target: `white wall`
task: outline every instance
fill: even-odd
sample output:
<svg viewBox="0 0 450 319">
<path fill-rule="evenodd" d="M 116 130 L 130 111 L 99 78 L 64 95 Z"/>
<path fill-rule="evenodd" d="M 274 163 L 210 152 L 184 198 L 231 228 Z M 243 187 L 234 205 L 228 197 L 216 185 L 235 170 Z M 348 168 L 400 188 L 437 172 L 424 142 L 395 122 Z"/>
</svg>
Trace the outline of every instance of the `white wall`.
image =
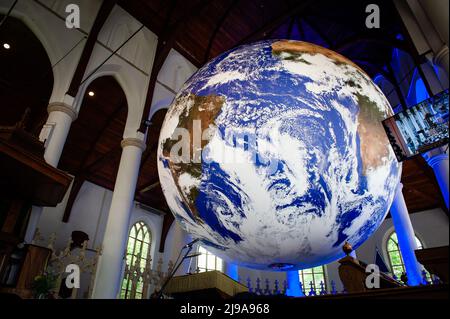
<svg viewBox="0 0 450 319">
<path fill-rule="evenodd" d="M 158 74 L 157 81 L 154 92 L 149 118 L 159 110 L 168 108 L 178 92 L 179 92 L 182 86 L 185 82 L 197 69 L 196 67 L 179 53 L 172 49 L 169 53 Z"/>
<path fill-rule="evenodd" d="M 102 246 L 103 239 L 108 215 L 112 197 L 112 191 L 106 189 L 86 181 L 83 184 L 73 205 L 68 224 L 61 221 L 67 201 L 69 192 L 66 195 L 63 201 L 55 208 L 49 207 L 44 208 L 38 227 L 42 235 L 47 238 L 55 232 L 57 240 L 55 246 L 56 250 L 64 248 L 70 238 L 72 231 L 77 230 L 83 231 L 89 235 L 89 239 L 88 248 L 95 249 Z M 150 212 L 141 208 L 136 203 L 133 207 L 128 228 L 129 230 L 135 222 L 144 221 L 151 231 L 152 235 L 151 254 L 154 256 L 159 247 L 162 225 L 162 217 L 155 213 Z"/>
</svg>

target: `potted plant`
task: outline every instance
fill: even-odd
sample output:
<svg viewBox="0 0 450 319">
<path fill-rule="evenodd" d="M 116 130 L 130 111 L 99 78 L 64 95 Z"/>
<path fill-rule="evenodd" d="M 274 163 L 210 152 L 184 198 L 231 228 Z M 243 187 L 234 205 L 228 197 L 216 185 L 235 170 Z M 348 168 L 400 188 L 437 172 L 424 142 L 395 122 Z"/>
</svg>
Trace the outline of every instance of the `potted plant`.
<svg viewBox="0 0 450 319">
<path fill-rule="evenodd" d="M 52 292 L 56 286 L 56 284 L 57 276 L 53 274 L 49 273 L 44 273 L 43 275 L 39 275 L 35 277 L 33 283 L 32 282 L 32 287 L 34 298 L 39 299 L 50 299 L 52 296 Z"/>
</svg>

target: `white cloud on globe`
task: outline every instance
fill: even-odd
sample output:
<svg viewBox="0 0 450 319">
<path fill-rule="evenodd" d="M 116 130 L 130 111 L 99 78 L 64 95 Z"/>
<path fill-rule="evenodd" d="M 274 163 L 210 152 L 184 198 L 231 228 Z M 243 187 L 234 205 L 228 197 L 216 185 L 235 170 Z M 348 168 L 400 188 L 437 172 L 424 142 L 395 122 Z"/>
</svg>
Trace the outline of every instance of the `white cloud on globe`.
<svg viewBox="0 0 450 319">
<path fill-rule="evenodd" d="M 289 264 L 298 269 L 308 268 L 333 261 L 343 256 L 342 245 L 346 240 L 356 248 L 374 232 L 384 219 L 392 202 L 395 188 L 400 179 L 401 167 L 397 162 L 380 122 L 391 114 L 390 106 L 381 91 L 360 68 L 345 58 L 329 50 L 305 42 L 269 40 L 239 47 L 216 58 L 203 67 L 186 82 L 167 113 L 160 135 L 158 154 L 158 169 L 162 188 L 168 204 L 176 219 L 194 238 L 199 238 L 207 249 L 223 258 L 247 267 L 270 270 L 273 263 Z M 206 155 L 201 163 L 178 163 L 170 153 L 177 127 L 192 131 L 192 122 L 201 120 L 203 129 L 210 128 L 211 138 L 203 142 L 201 149 Z"/>
</svg>

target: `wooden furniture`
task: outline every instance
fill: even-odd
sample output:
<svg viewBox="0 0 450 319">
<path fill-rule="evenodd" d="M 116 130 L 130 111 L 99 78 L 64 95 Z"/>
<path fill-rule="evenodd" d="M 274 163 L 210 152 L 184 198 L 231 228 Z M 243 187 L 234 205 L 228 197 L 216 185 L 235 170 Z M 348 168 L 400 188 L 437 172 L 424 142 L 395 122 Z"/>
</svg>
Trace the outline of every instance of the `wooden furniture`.
<svg viewBox="0 0 450 319">
<path fill-rule="evenodd" d="M 449 246 L 441 246 L 443 247 L 428 248 L 417 250 L 415 250 L 415 254 L 419 262 L 424 266 L 426 270 L 432 274 L 436 275 L 445 283 L 449 283 Z"/>
<path fill-rule="evenodd" d="M 18 264 L 9 264 L 4 273 L 4 282 L 3 287 L 0 287 L 0 293 L 9 293 L 18 295 L 23 298 L 32 298 L 32 286 L 35 276 L 42 275 L 45 270 L 52 253 L 50 249 L 33 245 L 26 245 L 21 252 L 24 256 L 20 259 Z"/>
<path fill-rule="evenodd" d="M 18 248 L 18 244 L 23 242 L 30 213 L 33 205 L 38 206 L 56 206 L 63 198 L 71 182 L 72 178 L 64 172 L 57 169 L 46 163 L 43 156 L 44 152 L 44 145 L 34 136 L 25 131 L 23 121 L 12 127 L 0 127 L 0 194 L 3 194 L 0 198 L 0 281 L 0 285 L 6 286 L 5 278 L 7 270 L 18 263 L 14 258 L 24 258 L 22 262 L 18 281 L 13 284 L 8 282 L 9 289 L 14 288 L 19 290 L 28 289 L 30 278 L 34 278 L 37 273 L 42 273 L 48 251 L 44 251 L 34 246 L 28 246 L 22 249 Z"/>
<path fill-rule="evenodd" d="M 248 288 L 242 284 L 236 281 L 224 274 L 218 271 L 209 271 L 195 274 L 173 277 L 168 284 L 165 290 L 166 293 L 173 296 L 174 298 L 187 299 L 227 299 L 232 297 L 239 293 L 248 292 Z"/>
<path fill-rule="evenodd" d="M 44 148 L 43 144 L 33 136 L 21 129 L 10 129 L 0 128 L 0 190 L 2 193 L 2 198 L 25 200 L 32 205 L 41 206 L 56 206 L 63 198 L 71 182 L 72 178 L 64 172 L 46 163 L 43 156 L 44 152 Z"/>
<path fill-rule="evenodd" d="M 370 291 L 375 289 L 370 289 L 366 287 L 366 278 L 371 273 L 366 273 L 366 266 L 365 264 L 350 256 L 346 256 L 338 261 L 340 265 L 338 270 L 341 281 L 343 284 L 346 291 L 350 293 L 354 293 Z M 385 274 L 380 272 L 380 288 L 394 288 L 403 286 L 403 284 L 397 281 Z"/>
</svg>

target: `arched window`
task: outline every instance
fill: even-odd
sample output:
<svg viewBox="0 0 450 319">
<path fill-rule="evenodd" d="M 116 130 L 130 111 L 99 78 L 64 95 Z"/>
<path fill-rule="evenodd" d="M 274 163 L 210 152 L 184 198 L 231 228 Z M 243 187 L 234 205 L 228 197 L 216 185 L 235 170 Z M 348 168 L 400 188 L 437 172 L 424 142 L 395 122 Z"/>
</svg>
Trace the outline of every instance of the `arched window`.
<svg viewBox="0 0 450 319">
<path fill-rule="evenodd" d="M 201 255 L 197 257 L 197 267 L 200 273 L 201 272 L 211 271 L 214 270 L 223 271 L 223 263 L 222 259 L 212 254 L 204 248 L 202 246 L 198 246 L 198 252 L 202 254 Z"/>
<path fill-rule="evenodd" d="M 134 266 L 139 255 L 140 257 L 140 267 L 142 271 L 146 268 L 147 261 L 150 256 L 151 238 L 151 234 L 145 222 L 139 221 L 132 226 L 128 240 L 126 258 L 126 265 L 130 267 Z M 120 295 L 122 299 L 141 299 L 144 294 L 144 278 L 137 278 L 126 272 L 121 286 L 121 293 Z"/>
<path fill-rule="evenodd" d="M 302 284 L 302 288 L 304 295 L 308 295 L 311 289 L 311 284 L 317 295 L 319 295 L 322 289 L 321 282 L 323 283 L 323 288 L 326 292 L 327 290 L 326 278 L 325 271 L 325 266 L 321 265 L 323 266 L 318 266 L 313 268 L 301 270 L 299 272 L 299 279 Z"/>
<path fill-rule="evenodd" d="M 397 235 L 394 231 L 388 238 L 386 250 L 389 258 L 389 262 L 392 274 L 396 276 L 397 279 L 400 279 L 402 274 L 406 272 L 403 260 L 399 246 L 398 241 Z M 423 249 L 423 244 L 417 236 L 415 238 L 416 244 L 418 249 Z M 431 278 L 430 277 L 427 271 L 427 279 Z"/>
</svg>

